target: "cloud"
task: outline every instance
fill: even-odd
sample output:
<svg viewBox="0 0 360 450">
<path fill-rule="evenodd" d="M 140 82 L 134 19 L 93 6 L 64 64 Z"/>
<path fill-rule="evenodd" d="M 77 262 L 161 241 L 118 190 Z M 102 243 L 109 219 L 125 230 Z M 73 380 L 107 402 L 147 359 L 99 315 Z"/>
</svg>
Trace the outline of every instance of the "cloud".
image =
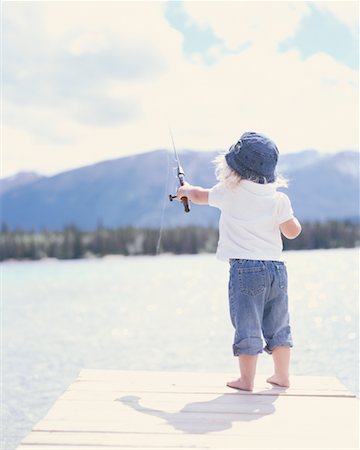
<svg viewBox="0 0 360 450">
<path fill-rule="evenodd" d="M 133 98 L 122 98 L 118 100 L 111 98 L 107 98 L 103 96 L 97 97 L 93 96 L 90 98 L 83 98 L 81 101 L 74 104 L 74 115 L 81 123 L 93 126 L 102 126 L 109 127 L 139 118 L 142 114 L 141 104 L 140 100 L 136 100 Z"/>
<path fill-rule="evenodd" d="M 12 38 L 13 33 L 7 31 L 12 25 L 6 19 L 4 32 L 7 37 L 4 49 L 4 93 L 7 98 L 19 104 L 52 104 L 58 105 L 74 99 L 80 101 L 86 96 L 91 96 L 93 92 L 100 100 L 100 91 L 113 81 L 120 81 L 141 82 L 156 76 L 165 70 L 167 64 L 147 42 L 139 42 L 132 40 L 121 41 L 118 36 L 114 36 L 107 33 L 78 33 L 73 37 L 68 36 L 59 42 L 44 39 L 43 30 L 33 30 L 29 28 L 18 30 L 22 35 L 22 40 Z"/>
<path fill-rule="evenodd" d="M 205 141 L 214 147 L 226 148 L 224 134 L 236 136 L 240 131 L 235 130 L 258 129 L 268 133 L 275 138 L 284 151 L 299 150 L 303 148 L 317 148 L 323 151 L 331 151 L 347 148 L 356 148 L 358 140 L 357 112 L 358 84 L 358 73 L 346 67 L 325 49 L 318 49 L 304 61 L 299 49 L 293 48 L 285 53 L 278 52 L 279 45 L 300 30 L 303 21 L 312 14 L 312 10 L 307 2 L 184 2 L 183 6 L 192 23 L 205 28 L 210 27 L 227 48 L 234 50 L 248 39 L 252 46 L 239 54 L 219 54 L 218 64 L 209 68 L 197 77 L 198 64 L 193 64 L 188 77 L 189 84 L 197 87 L 196 92 L 190 89 L 182 94 L 183 101 L 191 103 L 193 114 L 208 125 L 199 132 L 194 129 L 199 123 L 183 131 L 197 142 L 206 135 Z M 328 49 L 338 44 L 329 36 Z M 318 33 L 322 32 L 320 23 Z"/>
<path fill-rule="evenodd" d="M 205 23 L 197 23 L 186 11 L 184 2 L 167 2 L 167 6 L 165 12 L 165 16 L 172 27 L 180 31 L 183 36 L 183 43 L 182 45 L 185 56 L 192 62 L 201 62 L 207 65 L 215 64 L 222 56 L 240 53 L 252 45 L 250 40 L 243 41 L 233 48 L 228 47 L 223 39 L 220 39 L 214 31 L 212 27 Z"/>
<path fill-rule="evenodd" d="M 283 152 L 312 148 L 328 151 L 357 147 L 358 131 L 357 121 L 358 73 L 326 52 L 319 50 L 304 60 L 298 48 L 293 47 L 284 52 L 278 52 L 279 44 L 297 33 L 303 20 L 312 13 L 307 3 L 263 2 L 185 2 L 182 7 L 191 26 L 211 30 L 218 38 L 213 42 L 210 38 L 201 50 L 196 46 L 183 29 L 171 25 L 166 15 L 166 2 L 17 2 L 5 4 L 4 141 L 4 174 L 10 174 L 18 168 L 50 173 L 81 165 L 142 151 L 171 146 L 167 126 L 171 123 L 177 148 L 210 149 L 226 149 L 244 131 L 254 129 L 269 134 Z"/>
<path fill-rule="evenodd" d="M 213 31 L 224 43 L 228 49 L 236 50 L 242 44 L 249 41 L 255 46 L 260 44 L 264 48 L 276 48 L 279 43 L 285 38 L 292 35 L 294 31 L 299 24 L 302 17 L 309 12 L 307 4 L 303 2 L 287 2 L 242 1 L 238 2 L 183 2 L 186 13 L 200 26 L 205 27 L 210 27 Z"/>
<path fill-rule="evenodd" d="M 335 16 L 332 8 L 328 9 L 320 6 L 315 6 L 316 4 L 309 3 L 310 14 L 308 14 L 302 19 L 299 27 L 294 35 L 280 43 L 280 48 L 284 51 L 293 48 L 297 48 L 304 59 L 319 52 L 326 52 L 338 61 L 347 65 L 347 66 L 356 70 L 358 67 L 358 39 L 353 33 L 353 27 L 349 26 Z M 355 4 L 353 10 L 354 14 L 356 10 Z"/>
</svg>

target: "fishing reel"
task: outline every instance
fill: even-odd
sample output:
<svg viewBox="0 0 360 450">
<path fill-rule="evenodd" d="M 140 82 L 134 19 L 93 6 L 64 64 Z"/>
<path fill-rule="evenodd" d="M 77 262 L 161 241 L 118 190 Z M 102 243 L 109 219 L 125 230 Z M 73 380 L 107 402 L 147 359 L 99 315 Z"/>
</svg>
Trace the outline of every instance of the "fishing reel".
<svg viewBox="0 0 360 450">
<path fill-rule="evenodd" d="M 179 180 L 180 186 L 183 186 L 184 184 L 184 174 L 180 165 L 178 167 L 178 171 L 177 175 Z M 186 213 L 190 212 L 188 197 L 181 197 L 181 201 L 184 206 L 184 209 Z M 169 199 L 171 202 L 178 197 L 175 195 L 169 194 Z"/>
<path fill-rule="evenodd" d="M 180 199 L 184 206 L 184 209 L 186 213 L 190 212 L 189 203 L 188 204 L 188 199 L 187 197 L 183 197 Z M 178 198 L 176 197 L 178 196 L 169 194 L 169 199 L 171 202 L 175 199 Z"/>
</svg>

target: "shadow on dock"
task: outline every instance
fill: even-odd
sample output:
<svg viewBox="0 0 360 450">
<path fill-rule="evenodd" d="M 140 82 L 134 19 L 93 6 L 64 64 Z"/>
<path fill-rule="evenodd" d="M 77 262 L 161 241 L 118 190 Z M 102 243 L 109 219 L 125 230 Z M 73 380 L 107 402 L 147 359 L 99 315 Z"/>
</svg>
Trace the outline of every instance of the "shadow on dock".
<svg viewBox="0 0 360 450">
<path fill-rule="evenodd" d="M 209 401 L 188 403 L 179 412 L 169 412 L 157 409 L 149 408 L 141 404 L 141 397 L 132 395 L 124 396 L 114 400 L 120 402 L 138 412 L 160 418 L 165 421 L 176 430 L 188 433 L 203 434 L 222 431 L 231 428 L 234 422 L 256 421 L 266 415 L 272 415 L 275 411 L 274 403 L 279 398 L 279 389 L 271 389 L 253 394 L 242 395 L 239 393 L 227 393 Z M 211 420 L 205 420 L 205 417 L 209 417 L 209 413 L 211 416 Z"/>
</svg>

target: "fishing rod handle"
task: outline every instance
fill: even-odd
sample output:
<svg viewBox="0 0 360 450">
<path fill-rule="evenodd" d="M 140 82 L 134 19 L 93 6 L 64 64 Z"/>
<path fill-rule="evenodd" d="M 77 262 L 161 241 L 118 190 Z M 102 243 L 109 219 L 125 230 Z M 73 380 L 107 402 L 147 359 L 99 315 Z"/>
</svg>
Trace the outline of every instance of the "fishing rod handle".
<svg viewBox="0 0 360 450">
<path fill-rule="evenodd" d="M 180 199 L 184 206 L 184 209 L 186 213 L 190 212 L 189 202 L 187 197 L 183 196 L 185 197 L 181 197 L 181 199 Z M 181 187 L 182 186 L 185 184 L 184 178 L 184 174 L 183 173 L 179 171 L 178 176 Z"/>
<path fill-rule="evenodd" d="M 184 206 L 184 209 L 186 213 L 190 212 L 189 204 L 188 199 L 187 197 L 181 197 L 181 199 L 180 199 Z"/>
</svg>

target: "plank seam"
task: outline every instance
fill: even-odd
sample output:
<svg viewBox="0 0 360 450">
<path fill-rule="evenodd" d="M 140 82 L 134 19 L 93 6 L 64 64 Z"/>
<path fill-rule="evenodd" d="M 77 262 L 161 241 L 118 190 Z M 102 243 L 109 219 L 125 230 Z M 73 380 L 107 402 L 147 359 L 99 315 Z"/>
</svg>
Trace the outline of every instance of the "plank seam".
<svg viewBox="0 0 360 450">
<path fill-rule="evenodd" d="M 227 394 L 231 395 L 254 396 L 272 396 L 279 397 L 277 396 L 296 397 L 318 397 L 341 398 L 357 398 L 355 394 L 338 394 L 312 393 L 308 394 L 304 393 L 288 393 L 284 392 L 272 393 L 255 393 L 257 392 L 248 393 L 239 391 L 235 394 L 236 393 L 231 393 L 216 391 L 218 392 L 212 391 L 200 392 L 194 391 L 174 392 L 170 391 L 140 390 L 96 390 L 92 389 L 86 390 L 77 390 L 69 389 L 68 392 L 72 391 L 81 392 L 106 392 L 129 393 L 140 393 L 169 394 L 176 395 L 193 394 L 197 394 L 202 395 L 211 394 L 222 395 Z M 64 401 L 72 401 L 69 399 L 61 399 Z M 88 400 L 92 402 L 92 399 Z"/>
</svg>

